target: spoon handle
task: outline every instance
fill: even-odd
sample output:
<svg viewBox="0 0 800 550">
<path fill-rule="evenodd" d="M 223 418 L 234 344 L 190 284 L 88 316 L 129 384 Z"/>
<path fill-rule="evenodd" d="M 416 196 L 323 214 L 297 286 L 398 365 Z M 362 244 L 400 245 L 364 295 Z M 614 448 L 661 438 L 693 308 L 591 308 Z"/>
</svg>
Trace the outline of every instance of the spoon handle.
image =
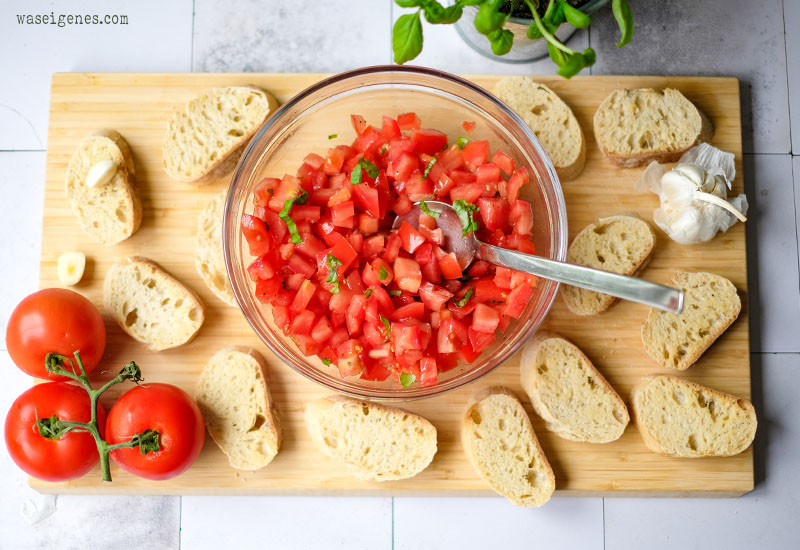
<svg viewBox="0 0 800 550">
<path fill-rule="evenodd" d="M 632 277 L 544 258 L 501 248 L 484 243 L 479 243 L 477 257 L 492 264 L 499 265 L 560 282 L 647 305 L 677 314 L 681 312 L 685 296 L 682 291 L 659 284 Z"/>
</svg>

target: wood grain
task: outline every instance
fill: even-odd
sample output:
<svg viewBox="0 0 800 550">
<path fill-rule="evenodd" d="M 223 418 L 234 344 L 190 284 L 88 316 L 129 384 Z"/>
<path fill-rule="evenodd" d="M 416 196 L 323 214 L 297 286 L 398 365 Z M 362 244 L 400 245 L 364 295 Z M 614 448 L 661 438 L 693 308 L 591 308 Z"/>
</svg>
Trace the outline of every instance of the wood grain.
<svg viewBox="0 0 800 550">
<path fill-rule="evenodd" d="M 168 180 L 162 165 L 161 144 L 168 115 L 200 92 L 215 85 L 256 84 L 273 93 L 282 102 L 326 75 L 253 74 L 55 74 L 52 83 L 40 280 L 41 287 L 58 286 L 55 263 L 61 251 L 82 250 L 88 255 L 87 273 L 77 290 L 101 305 L 103 276 L 112 262 L 133 254 L 152 258 L 198 293 L 207 306 L 206 322 L 196 339 L 184 347 L 153 354 L 123 333 L 107 315 L 108 341 L 102 379 L 107 379 L 133 358 L 142 366 L 147 381 L 172 383 L 192 392 L 197 375 L 214 351 L 231 344 L 252 345 L 263 352 L 268 361 L 273 394 L 282 418 L 284 441 L 280 454 L 269 467 L 253 473 L 234 471 L 210 438 L 194 467 L 171 481 L 152 482 L 136 478 L 112 465 L 113 484 L 102 484 L 97 470 L 78 480 L 57 485 L 30 480 L 38 491 L 64 493 L 219 494 L 302 494 L 325 493 L 412 495 L 492 495 L 475 474 L 460 447 L 458 428 L 460 414 L 473 392 L 498 383 L 512 388 L 522 397 L 556 475 L 557 495 L 736 496 L 753 489 L 752 450 L 731 458 L 684 460 L 663 457 L 648 451 L 632 424 L 618 441 L 603 445 L 580 444 L 555 437 L 532 411 L 518 381 L 519 354 L 472 385 L 435 398 L 407 403 L 406 408 L 429 419 L 439 431 L 439 451 L 430 467 L 414 479 L 377 484 L 355 480 L 316 450 L 306 432 L 302 415 L 304 402 L 325 394 L 326 390 L 296 373 L 270 353 L 251 330 L 238 309 L 226 306 L 206 288 L 195 269 L 193 254 L 197 214 L 228 183 L 222 180 L 200 190 Z M 569 81 L 542 75 L 544 81 L 572 107 L 587 137 L 587 161 L 583 176 L 564 185 L 571 238 L 586 225 L 600 217 L 627 212 L 651 219 L 658 197 L 631 192 L 641 169 L 622 169 L 604 160 L 594 142 L 591 120 L 596 107 L 612 89 L 623 87 L 676 87 L 708 114 L 716 129 L 712 144 L 736 154 L 737 172 L 733 193 L 743 191 L 738 80 L 729 78 L 623 77 L 576 77 Z M 141 228 L 132 238 L 110 249 L 92 242 L 81 231 L 64 195 L 64 179 L 69 158 L 82 137 L 101 127 L 114 128 L 124 135 L 133 149 L 145 215 Z M 737 321 L 693 368 L 676 375 L 749 399 L 750 381 L 745 243 L 744 224 L 736 224 L 730 231 L 701 246 L 679 246 L 659 231 L 656 252 L 644 274 L 647 279 L 667 283 L 676 269 L 714 272 L 733 280 L 746 305 Z M 558 297 L 545 324 L 578 344 L 624 399 L 641 376 L 665 372 L 645 354 L 639 330 L 648 308 L 632 303 L 620 303 L 601 316 L 581 320 L 570 314 Z M 471 80 L 490 90 L 498 76 L 472 76 Z M 115 387 L 103 400 L 108 407 L 123 388 Z M 332 120 L 332 130 L 342 123 Z"/>
</svg>

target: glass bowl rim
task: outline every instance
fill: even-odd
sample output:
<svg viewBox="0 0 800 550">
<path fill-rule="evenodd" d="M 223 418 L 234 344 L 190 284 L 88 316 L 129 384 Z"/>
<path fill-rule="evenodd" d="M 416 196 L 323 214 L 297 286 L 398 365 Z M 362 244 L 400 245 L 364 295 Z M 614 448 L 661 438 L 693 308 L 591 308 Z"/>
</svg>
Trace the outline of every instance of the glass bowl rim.
<svg viewBox="0 0 800 550">
<path fill-rule="evenodd" d="M 292 97 L 265 120 L 247 144 L 232 174 L 224 206 L 222 243 L 227 276 L 240 310 L 250 326 L 262 342 L 282 361 L 297 373 L 331 390 L 360 399 L 387 401 L 407 401 L 436 396 L 469 384 L 489 373 L 510 358 L 537 330 L 548 314 L 556 297 L 559 285 L 556 281 L 549 281 L 551 287 L 545 298 L 546 306 L 541 313 L 540 321 L 526 328 L 518 344 L 499 356 L 484 360 L 484 364 L 452 379 L 449 385 L 437 385 L 410 389 L 402 388 L 375 394 L 375 388 L 349 389 L 339 387 L 333 377 L 314 368 L 304 369 L 295 364 L 292 357 L 287 356 L 273 345 L 257 326 L 254 319 L 244 311 L 244 301 L 239 288 L 234 282 L 233 269 L 233 259 L 227 230 L 230 225 L 230 214 L 235 207 L 233 200 L 237 186 L 241 185 L 246 176 L 243 171 L 248 159 L 255 153 L 265 134 L 297 105 L 317 93 L 332 85 L 365 76 L 403 74 L 420 76 L 434 80 L 444 80 L 480 96 L 513 120 L 538 156 L 552 184 L 549 190 L 554 196 L 554 209 L 558 215 L 557 236 L 551 258 L 565 262 L 567 253 L 568 225 L 565 200 L 561 183 L 549 157 L 530 127 L 522 120 L 520 116 L 487 90 L 461 77 L 439 70 L 415 66 L 387 65 L 376 65 L 356 69 L 329 76 L 309 86 Z M 420 86 L 442 91 L 434 85 L 390 81 L 383 84 L 392 84 Z M 475 105 L 484 114 L 496 122 L 498 117 Z M 353 87 L 321 100 L 326 101 L 337 95 L 354 91 Z"/>
</svg>

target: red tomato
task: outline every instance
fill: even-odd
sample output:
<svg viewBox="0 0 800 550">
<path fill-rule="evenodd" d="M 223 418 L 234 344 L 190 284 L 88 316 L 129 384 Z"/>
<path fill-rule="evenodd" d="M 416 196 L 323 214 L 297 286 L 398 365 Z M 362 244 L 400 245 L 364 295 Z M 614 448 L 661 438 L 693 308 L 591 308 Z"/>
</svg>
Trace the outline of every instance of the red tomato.
<svg viewBox="0 0 800 550">
<path fill-rule="evenodd" d="M 359 136 L 363 134 L 367 127 L 366 120 L 362 116 L 358 115 L 351 115 L 351 121 L 354 129 Z"/>
<path fill-rule="evenodd" d="M 471 168 L 476 169 L 481 165 L 487 162 L 489 154 L 489 145 L 488 141 L 472 141 L 466 145 L 462 151 L 462 156 L 466 164 Z"/>
<path fill-rule="evenodd" d="M 33 386 L 18 397 L 11 406 L 5 420 L 5 441 L 9 454 L 18 467 L 33 477 L 50 482 L 65 481 L 78 478 L 89 472 L 99 460 L 96 442 L 91 434 L 84 432 L 70 432 L 55 440 L 48 439 L 40 435 L 36 423 L 36 418 L 43 419 L 56 415 L 61 421 L 87 422 L 91 421 L 91 407 L 89 395 L 81 388 L 68 382 L 50 382 Z M 101 435 L 105 432 L 106 412 L 99 403 L 97 417 Z"/>
<path fill-rule="evenodd" d="M 421 270 L 419 264 L 414 260 L 403 258 L 397 258 L 394 262 L 393 270 L 396 283 L 400 289 L 415 294 L 418 290 L 422 280 Z"/>
<path fill-rule="evenodd" d="M 73 360 L 73 354 L 78 350 L 87 374 L 95 368 L 102 358 L 106 341 L 106 330 L 100 313 L 91 302 L 78 293 L 65 289 L 53 288 L 38 291 L 24 298 L 16 307 L 9 318 L 6 335 L 6 343 L 9 354 L 17 366 L 26 373 L 37 378 L 66 379 L 60 376 L 50 376 L 45 369 L 45 356 L 51 352 L 63 355 Z"/>
<path fill-rule="evenodd" d="M 514 172 L 514 163 L 513 159 L 504 152 L 497 150 L 490 161 L 497 165 L 505 174 L 510 175 Z"/>
<path fill-rule="evenodd" d="M 399 115 L 397 120 L 400 130 L 413 130 L 421 128 L 421 122 L 418 116 L 414 113 L 405 113 Z"/>
<path fill-rule="evenodd" d="M 472 121 L 464 121 L 462 124 L 463 129 L 468 133 L 472 133 L 476 125 L 476 123 Z"/>
<path fill-rule="evenodd" d="M 418 153 L 422 153 L 432 155 L 441 151 L 447 146 L 448 140 L 447 135 L 436 130 L 428 129 L 421 129 L 412 131 L 411 136 L 411 140 L 416 143 L 415 149 Z"/>
<path fill-rule="evenodd" d="M 134 435 L 150 429 L 158 431 L 160 450 L 144 454 L 137 448 L 122 448 L 111 451 L 111 457 L 121 468 L 138 476 L 154 480 L 170 479 L 182 473 L 192 465 L 202 449 L 205 437 L 205 428 L 202 414 L 193 399 L 183 390 L 175 386 L 158 383 L 151 383 L 130 389 L 118 399 L 109 412 L 106 427 L 106 439 L 110 445 L 128 440 Z"/>
</svg>

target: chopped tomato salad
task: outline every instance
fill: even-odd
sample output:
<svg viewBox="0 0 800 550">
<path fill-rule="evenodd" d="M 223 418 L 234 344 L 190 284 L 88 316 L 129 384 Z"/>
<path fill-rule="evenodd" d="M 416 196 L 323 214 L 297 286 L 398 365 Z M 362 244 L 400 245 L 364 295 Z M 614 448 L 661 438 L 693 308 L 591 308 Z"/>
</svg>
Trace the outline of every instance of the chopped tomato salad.
<svg viewBox="0 0 800 550">
<path fill-rule="evenodd" d="M 264 179 L 255 187 L 253 212 L 242 216 L 241 227 L 253 259 L 247 269 L 258 300 L 271 306 L 275 324 L 293 339 L 302 354 L 319 357 L 325 364 L 337 366 L 342 377 L 356 376 L 373 381 L 392 377 L 403 385 L 435 386 L 439 373 L 476 360 L 508 327 L 512 319 L 519 319 L 534 294 L 536 277 L 476 260 L 463 272 L 454 254 L 446 252 L 443 232 L 437 226 L 438 213 L 427 208 L 425 199 L 451 203 L 461 219 L 465 235 L 474 231 L 479 239 L 503 247 L 533 254 L 531 204 L 519 198 L 520 188 L 529 182 L 529 173 L 502 150 L 491 152 L 488 142 L 459 137 L 454 144 L 440 131 L 424 128 L 416 113 L 404 113 L 395 118 L 384 116 L 379 126 L 369 125 L 363 117 L 354 114 L 350 119 L 357 135 L 352 145 L 338 145 L 324 155 L 309 153 L 295 175 Z M 419 201 L 423 212 L 417 229 L 406 223 L 392 230 L 392 222 Z"/>
</svg>

